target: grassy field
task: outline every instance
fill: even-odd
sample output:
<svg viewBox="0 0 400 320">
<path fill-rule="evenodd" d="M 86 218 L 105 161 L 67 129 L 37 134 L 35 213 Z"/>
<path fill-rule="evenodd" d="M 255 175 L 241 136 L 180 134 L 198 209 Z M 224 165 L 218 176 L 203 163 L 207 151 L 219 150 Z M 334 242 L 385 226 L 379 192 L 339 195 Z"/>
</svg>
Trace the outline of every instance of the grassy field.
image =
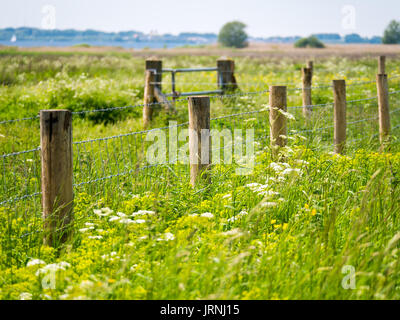
<svg viewBox="0 0 400 320">
<path fill-rule="evenodd" d="M 307 122 L 301 114 L 301 68 L 306 62 L 289 53 L 281 59 L 249 54 L 235 54 L 236 76 L 240 90 L 228 96 L 211 98 L 211 128 L 255 129 L 255 168 L 249 175 L 238 175 L 235 170 L 243 165 L 242 157 L 231 164 L 214 165 L 211 170 L 212 183 L 189 187 L 188 166 L 182 163 L 148 166 L 143 153 L 149 145 L 141 122 L 143 97 L 144 57 L 155 52 L 93 51 L 86 48 L 86 52 L 55 52 L 7 50 L 0 51 L 0 143 L 1 157 L 0 224 L 0 299 L 400 299 L 399 241 L 400 237 L 400 145 L 399 140 L 400 110 L 400 60 L 394 57 L 388 60 L 391 117 L 393 138 L 384 153 L 379 151 L 375 76 L 378 62 L 367 54 L 341 57 L 327 56 L 315 59 L 313 85 L 313 115 Z M 73 240 L 56 249 L 42 245 L 41 229 L 39 127 L 38 110 L 63 107 L 73 111 L 75 218 Z M 288 86 L 289 145 L 283 150 L 285 162 L 273 162 L 269 143 L 268 86 L 280 84 Z M 331 84 L 332 79 L 347 79 L 347 101 L 348 141 L 346 155 L 333 155 L 333 98 Z M 164 50 L 163 67 L 215 67 L 218 55 L 192 55 Z M 216 74 L 177 74 L 177 92 L 217 89 Z M 167 114 L 160 109 L 156 110 L 152 128 L 174 126 L 179 130 L 187 128 L 187 100 L 176 101 L 176 114 Z M 163 76 L 163 92 L 170 92 L 170 77 Z M 102 113 L 96 109 L 131 106 Z M 243 144 L 240 139 L 231 144 Z"/>
</svg>

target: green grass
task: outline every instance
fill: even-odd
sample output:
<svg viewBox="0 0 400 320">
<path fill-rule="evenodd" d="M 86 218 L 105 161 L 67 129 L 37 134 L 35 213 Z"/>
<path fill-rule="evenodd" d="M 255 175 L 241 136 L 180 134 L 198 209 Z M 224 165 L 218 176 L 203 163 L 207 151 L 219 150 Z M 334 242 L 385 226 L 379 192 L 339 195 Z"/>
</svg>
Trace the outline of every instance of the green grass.
<svg viewBox="0 0 400 320">
<path fill-rule="evenodd" d="M 188 165 L 172 164 L 146 168 L 143 150 L 145 133 L 74 145 L 74 181 L 83 184 L 75 188 L 75 219 L 73 239 L 57 249 L 43 246 L 40 195 L 0 206 L 0 299 L 28 297 L 35 299 L 394 299 L 400 299 L 399 232 L 400 194 L 400 159 L 399 128 L 394 129 L 392 141 L 385 152 L 379 152 L 378 127 L 377 120 L 354 123 L 350 122 L 377 116 L 376 100 L 348 104 L 348 144 L 345 157 L 332 154 L 333 129 L 317 130 L 332 125 L 333 114 L 330 106 L 315 108 L 309 122 L 303 120 L 300 108 L 289 108 L 301 105 L 300 76 L 301 64 L 286 60 L 273 62 L 239 57 L 236 61 L 237 79 L 243 92 L 264 90 L 271 84 L 291 83 L 288 93 L 288 111 L 297 119 L 289 121 L 290 144 L 283 151 L 285 159 L 283 164 L 274 163 L 270 156 L 268 112 L 262 110 L 268 103 L 268 93 L 211 99 L 211 117 L 257 110 L 261 112 L 212 121 L 212 128 L 255 128 L 256 166 L 250 175 L 239 175 L 234 172 L 240 165 L 239 159 L 232 165 L 215 165 L 211 170 L 212 184 L 200 183 L 195 189 L 189 186 Z M 122 56 L 56 55 L 49 57 L 10 54 L 0 56 L 0 120 L 36 115 L 41 108 L 66 108 L 76 111 L 143 103 L 144 60 Z M 1 159 L 1 201 L 40 191 L 40 159 L 38 151 Z M 142 130 L 140 107 L 99 116 L 73 117 L 73 138 L 75 142 Z M 375 80 L 376 62 L 368 59 L 353 61 L 337 58 L 315 62 L 314 86 L 329 84 L 334 78 L 363 81 Z M 0 125 L 0 154 L 36 148 L 39 144 L 39 121 L 35 120 Z M 212 89 L 217 78 L 212 73 L 178 74 L 178 91 L 194 91 Z M 164 67 L 214 66 L 214 57 L 181 57 L 164 58 Z M 152 128 L 165 126 L 172 120 L 182 123 L 187 121 L 186 101 L 176 103 L 177 115 L 168 115 L 158 110 Z M 352 100 L 376 96 L 375 83 L 347 87 L 347 99 Z M 332 88 L 313 89 L 313 104 L 332 102 Z M 42 282 L 46 267 L 57 269 L 54 289 L 43 288 Z M 344 289 L 342 283 L 346 284 L 346 266 L 355 267 L 355 289 Z M 389 76 L 399 75 L 398 61 L 392 60 L 387 65 Z M 400 100 L 398 94 L 390 96 L 391 110 L 397 110 Z M 400 125 L 399 113 L 392 113 L 392 127 Z M 391 80 L 391 91 L 400 89 L 398 80 Z M 98 215 L 98 210 L 107 207 L 108 216 Z M 39 259 L 45 264 L 27 265 L 33 259 Z M 111 175 L 115 177 L 90 183 L 83 183 Z M 162 86 L 167 92 L 170 80 L 168 76 Z"/>
</svg>

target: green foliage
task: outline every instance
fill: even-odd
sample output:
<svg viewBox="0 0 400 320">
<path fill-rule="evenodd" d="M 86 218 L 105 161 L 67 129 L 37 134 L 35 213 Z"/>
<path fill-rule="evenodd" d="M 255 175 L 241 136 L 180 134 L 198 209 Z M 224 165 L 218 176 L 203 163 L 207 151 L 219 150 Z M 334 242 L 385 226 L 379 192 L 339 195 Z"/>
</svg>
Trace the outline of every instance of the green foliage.
<svg viewBox="0 0 400 320">
<path fill-rule="evenodd" d="M 234 21 L 225 24 L 221 29 L 218 38 L 218 42 L 222 45 L 227 47 L 238 48 L 243 48 L 248 45 L 247 40 L 248 36 L 245 31 L 246 25 L 243 23 L 238 21 Z"/>
<path fill-rule="evenodd" d="M 297 120 L 289 122 L 289 147 L 283 149 L 284 163 L 272 163 L 266 136 L 269 132 L 268 112 L 212 121 L 213 128 L 254 128 L 255 132 L 256 165 L 252 173 L 243 177 L 235 173 L 235 165 L 215 165 L 210 172 L 212 184 L 191 188 L 188 184 L 188 166 L 170 164 L 138 173 L 132 173 L 75 188 L 73 239 L 59 251 L 42 245 L 41 197 L 0 205 L 0 299 L 310 299 L 400 299 L 399 229 L 400 193 L 400 144 L 397 138 L 400 119 L 393 115 L 393 140 L 388 151 L 380 153 L 377 121 L 348 124 L 348 148 L 345 156 L 331 154 L 333 108 L 325 106 L 314 109 L 309 122 L 303 121 L 301 108 L 287 108 Z M 10 82 L 0 87 L 0 109 L 2 119 L 34 114 L 42 107 L 67 107 L 77 111 L 92 107 L 113 107 L 142 101 L 143 59 L 120 57 L 59 56 L 38 58 L 28 55 L 0 56 L 0 65 L 5 74 L 9 74 Z M 74 155 L 76 162 L 75 183 L 106 175 L 111 166 L 117 174 L 137 167 L 142 150 L 133 148 L 142 138 L 133 136 L 104 142 L 82 145 Z M 242 92 L 257 91 L 267 83 L 291 83 L 299 87 L 301 65 L 285 58 L 274 61 L 242 57 L 235 60 Z M 0 190 L 1 199 L 39 191 L 40 154 L 35 158 L 31 153 L 20 156 L 21 161 L 2 160 L 2 181 L 9 181 L 8 185 Z M 330 85 L 331 79 L 341 76 L 350 82 L 372 80 L 377 69 L 373 59 L 354 60 L 332 58 L 317 62 L 314 68 L 314 86 Z M 128 111 L 107 124 L 94 122 L 84 117 L 73 120 L 73 141 L 103 137 L 142 130 L 140 109 Z M 38 122 L 21 123 L 0 127 L 0 154 L 38 146 Z M 268 103 L 268 95 L 244 95 L 211 100 L 212 117 L 263 109 Z M 216 85 L 216 75 L 209 73 L 200 73 L 196 76 L 185 74 L 177 76 L 177 90 L 200 91 Z M 376 101 L 348 104 L 347 115 L 349 121 L 376 117 Z M 163 61 L 167 67 L 211 66 L 215 57 L 168 57 Z M 177 115 L 154 114 L 153 127 L 165 125 L 168 120 L 187 121 L 187 103 L 176 102 Z M 376 95 L 374 82 L 350 87 L 347 99 L 352 100 Z M 342 287 L 343 267 L 351 265 L 356 270 L 356 289 L 347 291 Z M 332 99 L 331 87 L 313 89 L 313 103 L 330 103 Z M 50 267 L 56 270 L 55 289 L 42 288 L 40 279 Z M 391 59 L 387 65 L 388 72 L 395 77 L 400 74 L 398 59 Z M 301 105 L 301 95 L 291 91 L 288 95 L 288 107 Z M 400 100 L 397 95 L 390 95 L 394 112 Z M 164 77 L 163 92 L 170 89 L 170 78 Z M 297 130 L 312 130 L 305 138 L 293 132 Z M 326 132 L 312 129 L 327 126 Z"/>
<path fill-rule="evenodd" d="M 400 22 L 395 20 L 393 20 L 393 22 L 392 20 L 386 29 L 385 29 L 383 38 L 382 42 L 385 44 L 400 44 Z"/>
<path fill-rule="evenodd" d="M 305 47 L 314 48 L 325 48 L 325 45 L 319 40 L 315 36 L 311 36 L 307 38 L 304 38 L 297 40 L 294 45 L 296 48 L 307 48 Z"/>
</svg>

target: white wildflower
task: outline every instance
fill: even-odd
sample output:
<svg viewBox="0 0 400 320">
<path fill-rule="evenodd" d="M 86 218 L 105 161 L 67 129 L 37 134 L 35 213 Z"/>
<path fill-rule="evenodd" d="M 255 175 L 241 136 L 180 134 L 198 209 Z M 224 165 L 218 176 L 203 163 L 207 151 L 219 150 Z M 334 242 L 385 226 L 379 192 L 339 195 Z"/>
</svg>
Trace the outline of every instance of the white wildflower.
<svg viewBox="0 0 400 320">
<path fill-rule="evenodd" d="M 289 120 L 295 120 L 295 118 L 291 113 L 287 112 L 283 111 L 285 110 L 279 109 L 277 107 L 277 110 Z"/>
<path fill-rule="evenodd" d="M 107 208 L 98 209 L 94 209 L 93 211 L 96 215 L 101 216 L 107 216 L 111 214 L 112 212 L 113 214 L 113 210 L 109 209 L 111 208 L 105 207 Z"/>
<path fill-rule="evenodd" d="M 42 260 L 38 259 L 32 259 L 27 263 L 27 267 L 33 266 L 36 265 L 42 265 L 43 263 L 43 265 L 47 264 Z"/>
<path fill-rule="evenodd" d="M 103 238 L 101 235 L 98 235 L 94 236 L 90 236 L 87 238 L 91 239 L 95 239 L 99 240 Z"/>
<path fill-rule="evenodd" d="M 92 227 L 90 226 L 95 226 L 95 224 L 93 223 L 87 222 L 86 221 L 85 226 Z"/>
<path fill-rule="evenodd" d="M 234 222 L 242 218 L 243 216 L 248 214 L 248 212 L 246 211 L 242 211 L 237 215 L 232 217 L 227 220 L 229 222 Z"/>
<path fill-rule="evenodd" d="M 175 237 L 172 233 L 166 232 L 168 233 L 163 233 L 165 234 L 161 237 L 156 240 L 158 241 L 171 241 L 175 239 Z"/>
<path fill-rule="evenodd" d="M 83 228 L 79 229 L 79 232 L 84 233 L 90 230 L 94 229 L 94 227 L 90 227 L 86 228 Z"/>
<path fill-rule="evenodd" d="M 281 171 L 285 169 L 282 167 L 283 166 L 277 163 L 273 162 L 271 164 L 270 162 L 269 168 L 270 168 L 276 172 L 280 172 Z"/>
<path fill-rule="evenodd" d="M 282 176 L 294 174 L 300 174 L 301 172 L 301 170 L 296 168 L 288 168 L 284 170 L 284 172 L 283 170 L 281 174 Z"/>
<path fill-rule="evenodd" d="M 32 300 L 32 294 L 27 292 L 23 292 L 19 295 L 19 299 L 22 300 Z"/>
<path fill-rule="evenodd" d="M 135 221 L 127 218 L 119 220 L 120 223 L 124 224 L 128 224 L 135 223 Z"/>
<path fill-rule="evenodd" d="M 143 215 L 154 215 L 155 213 L 154 211 L 146 210 L 139 210 L 139 211 L 132 213 L 131 217 L 132 216 L 133 217 Z"/>
<path fill-rule="evenodd" d="M 211 219 L 215 217 L 214 216 L 213 214 L 209 212 L 204 212 L 206 213 L 203 213 L 199 216 Z"/>
<path fill-rule="evenodd" d="M 120 220 L 121 218 L 117 216 L 111 216 L 108 221 L 111 222 Z"/>
<path fill-rule="evenodd" d="M 36 276 L 38 276 L 43 273 L 43 274 L 47 274 L 49 272 L 55 272 L 59 270 L 63 270 L 64 271 L 71 266 L 69 263 L 65 262 L 61 262 L 57 263 L 49 264 L 41 268 L 36 272 Z"/>
<path fill-rule="evenodd" d="M 137 224 L 141 224 L 146 223 L 146 220 L 140 219 L 136 219 L 138 220 L 133 220 L 133 222 Z"/>
</svg>

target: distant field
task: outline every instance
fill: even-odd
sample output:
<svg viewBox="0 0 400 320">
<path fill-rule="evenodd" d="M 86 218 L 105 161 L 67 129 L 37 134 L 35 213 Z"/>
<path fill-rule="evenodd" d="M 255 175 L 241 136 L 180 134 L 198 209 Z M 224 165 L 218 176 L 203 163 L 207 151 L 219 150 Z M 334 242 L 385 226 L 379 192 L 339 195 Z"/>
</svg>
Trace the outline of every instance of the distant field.
<svg viewBox="0 0 400 320">
<path fill-rule="evenodd" d="M 61 52 L 70 53 L 74 52 L 81 53 L 91 53 L 95 54 L 111 52 L 128 53 L 134 56 L 143 57 L 155 54 L 164 57 L 178 55 L 214 56 L 223 55 L 234 57 L 246 56 L 251 57 L 263 57 L 278 58 L 285 57 L 295 59 L 301 59 L 309 57 L 322 58 L 337 56 L 356 58 L 371 56 L 385 55 L 391 57 L 400 55 L 400 45 L 384 45 L 362 44 L 334 45 L 327 45 L 325 49 L 302 49 L 294 48 L 292 44 L 269 44 L 251 43 L 249 47 L 244 49 L 232 49 L 220 48 L 216 45 L 208 46 L 200 48 L 196 47 L 190 48 L 158 49 L 126 49 L 119 47 L 46 47 L 21 48 L 16 50 L 21 52 Z"/>
</svg>

